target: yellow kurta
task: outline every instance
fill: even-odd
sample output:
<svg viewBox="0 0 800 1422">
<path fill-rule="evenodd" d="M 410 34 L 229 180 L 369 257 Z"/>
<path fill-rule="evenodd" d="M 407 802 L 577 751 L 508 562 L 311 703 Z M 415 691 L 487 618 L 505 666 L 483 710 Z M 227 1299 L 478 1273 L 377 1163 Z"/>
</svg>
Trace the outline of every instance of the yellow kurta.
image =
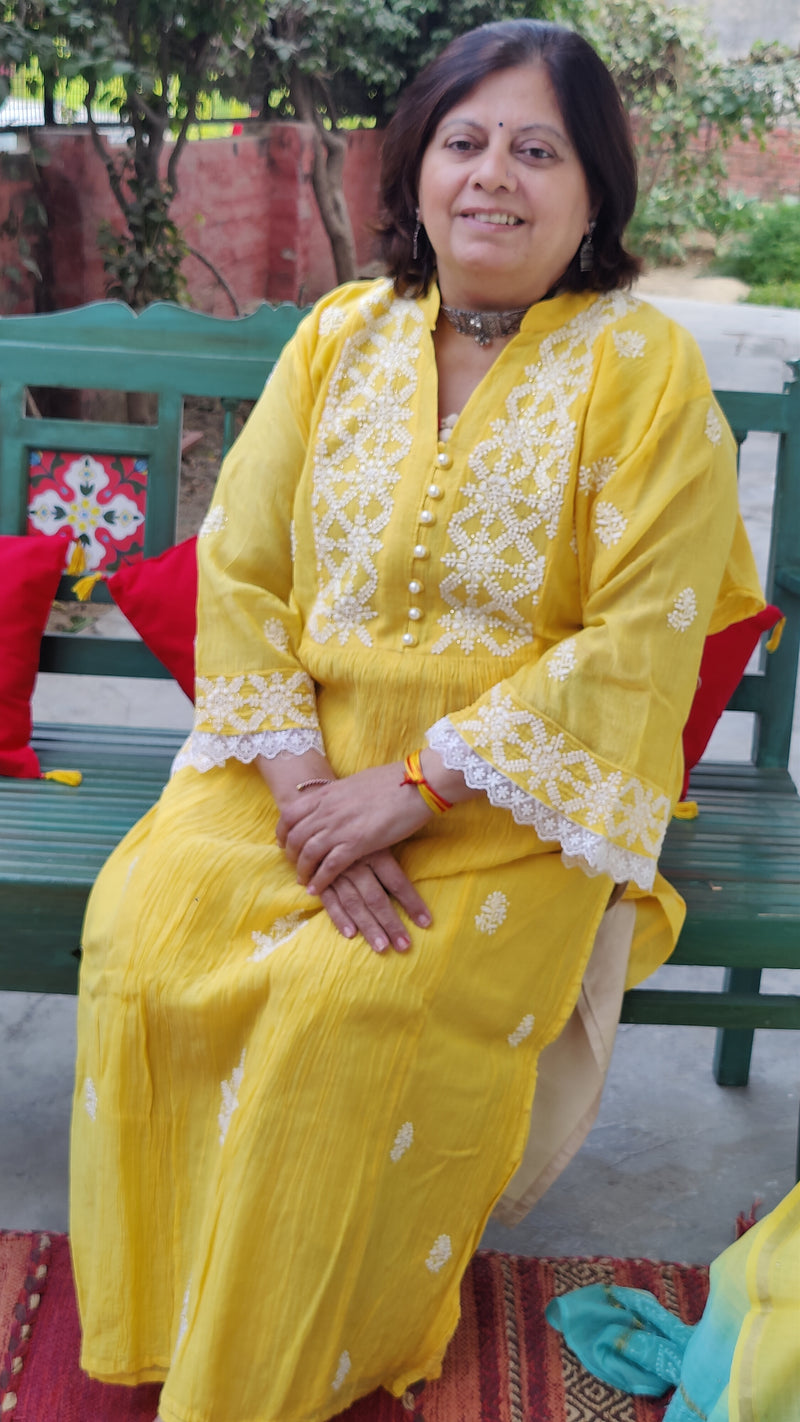
<svg viewBox="0 0 800 1422">
<path fill-rule="evenodd" d="M 535 306 L 460 414 L 447 444 L 439 441 L 433 340 L 439 296 L 400 301 L 385 281 L 343 287 L 317 306 L 286 351 L 225 466 L 200 538 L 197 726 L 159 803 L 120 845 L 97 881 L 85 924 L 73 1145 L 72 1237 L 87 1370 L 107 1380 L 167 1379 L 160 1406 L 165 1422 L 302 1422 L 329 1417 L 381 1383 L 396 1390 L 436 1372 L 458 1317 L 458 1281 L 524 1148 L 539 1054 L 570 1018 L 613 879 L 630 881 L 637 912 L 629 981 L 640 979 L 670 952 L 681 918 L 680 900 L 656 874 L 657 855 L 682 778 L 681 740 L 705 635 L 763 606 L 737 509 L 734 450 L 693 340 L 655 310 L 625 294 L 558 297 Z M 340 937 L 275 844 L 276 811 L 254 757 L 323 746 L 338 776 L 402 757 L 426 740 L 486 795 L 456 807 L 398 848 L 398 858 L 434 914 L 430 930 L 411 929 L 411 952 L 378 954 Z"/>
</svg>

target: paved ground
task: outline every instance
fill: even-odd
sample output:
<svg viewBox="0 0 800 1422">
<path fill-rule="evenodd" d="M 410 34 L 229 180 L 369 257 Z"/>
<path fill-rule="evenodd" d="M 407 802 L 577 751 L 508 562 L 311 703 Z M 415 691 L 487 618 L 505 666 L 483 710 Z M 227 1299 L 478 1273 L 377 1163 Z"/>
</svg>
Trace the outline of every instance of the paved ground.
<svg viewBox="0 0 800 1422">
<path fill-rule="evenodd" d="M 512 1232 L 490 1224 L 485 1243 L 517 1252 L 540 1254 L 607 1253 L 702 1261 L 711 1259 L 731 1240 L 735 1215 L 759 1197 L 769 1209 L 791 1186 L 797 1125 L 800 1052 L 795 1033 L 757 1033 L 751 1081 L 748 1088 L 720 1090 L 711 1077 L 713 1034 L 709 1029 L 621 1027 L 600 1119 L 582 1152 L 525 1223 Z M 73 999 L 0 993 L 0 1226 L 7 1228 L 66 1228 L 67 1138 L 74 1043 Z M 656 297 L 657 303 L 691 329 L 703 348 L 714 384 L 721 387 L 779 389 L 785 373 L 783 358 L 800 355 L 800 312 Z M 118 681 L 89 685 L 86 678 L 42 678 L 35 703 L 38 720 L 82 717 L 97 722 L 188 726 L 190 705 L 175 686 Z M 742 479 L 742 508 L 762 566 L 768 544 L 770 442 L 765 436 L 747 442 Z M 710 750 L 717 758 L 745 754 L 749 732 L 744 717 L 725 717 Z M 664 969 L 676 986 L 679 976 L 697 986 L 718 982 L 717 970 Z M 767 991 L 787 990 L 796 974 L 768 974 Z M 792 773 L 800 778 L 800 729 L 797 716 Z"/>
</svg>

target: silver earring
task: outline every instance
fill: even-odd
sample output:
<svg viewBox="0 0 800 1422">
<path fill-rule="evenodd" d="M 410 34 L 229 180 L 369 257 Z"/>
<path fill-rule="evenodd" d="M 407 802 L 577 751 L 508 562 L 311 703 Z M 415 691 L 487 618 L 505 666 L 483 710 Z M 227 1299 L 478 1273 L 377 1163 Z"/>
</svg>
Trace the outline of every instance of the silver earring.
<svg viewBox="0 0 800 1422">
<path fill-rule="evenodd" d="M 579 251 L 579 268 L 581 272 L 585 274 L 589 272 L 593 269 L 594 261 L 593 234 L 597 223 L 593 219 L 589 225 L 589 229 L 582 242 Z"/>
<path fill-rule="evenodd" d="M 416 263 L 419 257 L 419 240 L 421 229 L 420 213 L 418 208 L 416 211 L 415 224 L 413 235 L 412 252 L 413 259 Z"/>
</svg>

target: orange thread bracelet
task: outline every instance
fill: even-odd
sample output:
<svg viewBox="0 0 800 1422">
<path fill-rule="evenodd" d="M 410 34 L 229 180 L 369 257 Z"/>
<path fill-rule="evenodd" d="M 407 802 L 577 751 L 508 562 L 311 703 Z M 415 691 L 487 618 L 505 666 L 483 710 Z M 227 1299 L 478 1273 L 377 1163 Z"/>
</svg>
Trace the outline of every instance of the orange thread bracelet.
<svg viewBox="0 0 800 1422">
<path fill-rule="evenodd" d="M 417 751 L 404 758 L 405 777 L 401 782 L 401 786 L 412 785 L 416 787 L 426 805 L 432 812 L 440 815 L 446 813 L 452 806 L 452 802 L 448 801 L 431 786 L 425 777 L 421 764 L 421 753 Z"/>
</svg>

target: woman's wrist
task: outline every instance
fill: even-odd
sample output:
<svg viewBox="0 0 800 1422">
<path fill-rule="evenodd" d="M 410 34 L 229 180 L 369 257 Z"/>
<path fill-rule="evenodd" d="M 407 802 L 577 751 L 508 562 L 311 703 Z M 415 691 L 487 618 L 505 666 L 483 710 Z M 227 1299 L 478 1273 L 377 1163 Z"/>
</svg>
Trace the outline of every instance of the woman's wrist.
<svg viewBox="0 0 800 1422">
<path fill-rule="evenodd" d="M 447 768 L 439 752 L 425 746 L 420 753 L 420 763 L 427 782 L 438 795 L 453 805 L 480 796 L 483 792 L 468 786 L 460 770 Z"/>
<path fill-rule="evenodd" d="M 258 757 L 258 768 L 279 809 L 288 804 L 304 791 L 299 787 L 312 788 L 309 782 L 326 783 L 337 779 L 325 756 L 314 750 L 299 755 L 283 752 L 274 758 Z"/>
</svg>

